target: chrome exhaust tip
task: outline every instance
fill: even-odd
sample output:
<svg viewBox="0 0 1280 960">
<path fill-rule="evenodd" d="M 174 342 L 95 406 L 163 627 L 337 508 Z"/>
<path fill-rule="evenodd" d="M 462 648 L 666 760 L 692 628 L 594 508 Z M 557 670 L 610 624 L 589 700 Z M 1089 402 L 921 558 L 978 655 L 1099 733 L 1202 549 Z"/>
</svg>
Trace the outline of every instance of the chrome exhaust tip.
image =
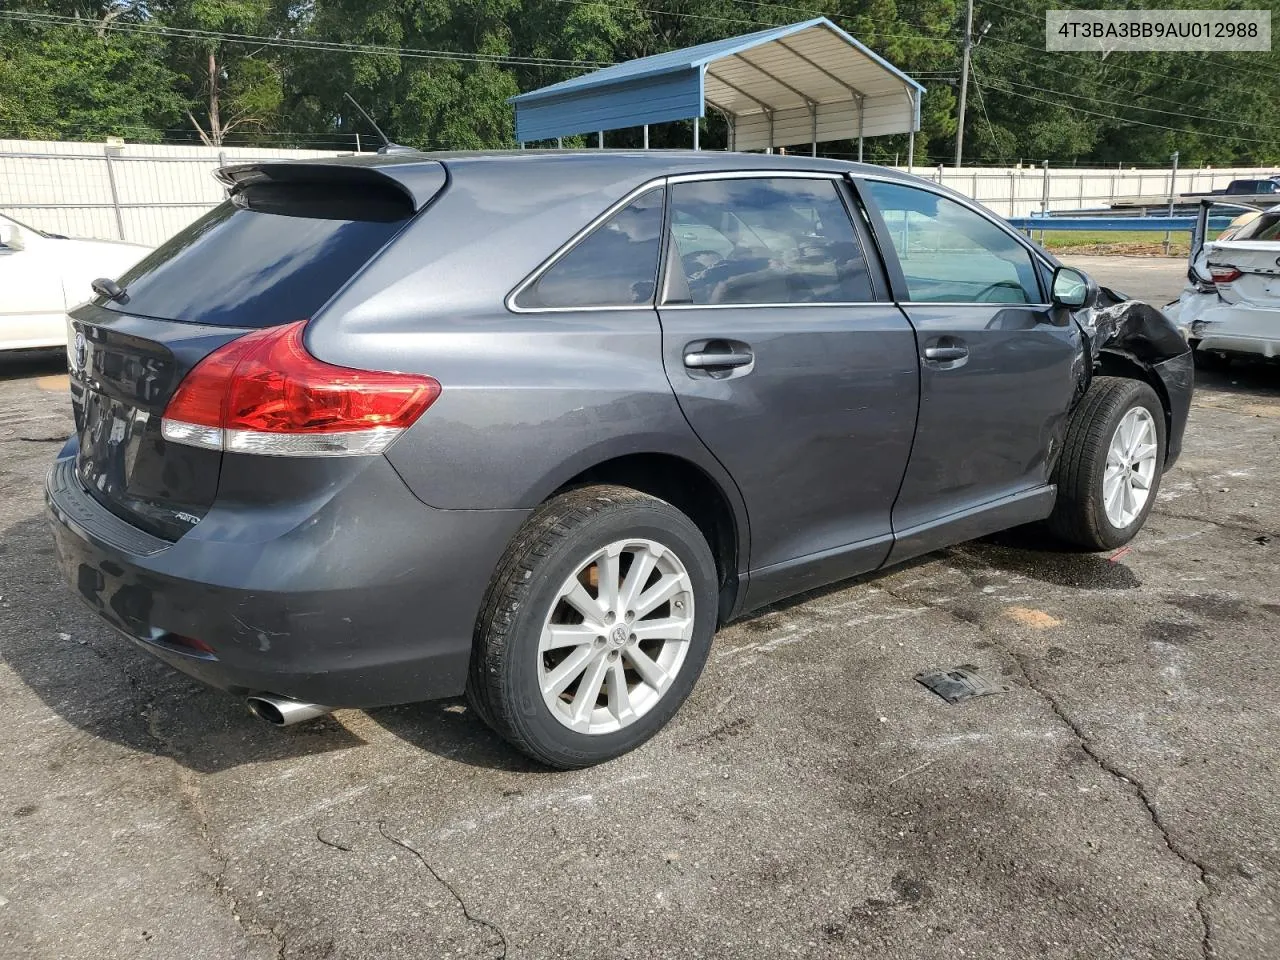
<svg viewBox="0 0 1280 960">
<path fill-rule="evenodd" d="M 289 726 L 321 716 L 331 712 L 331 708 L 324 706 L 271 695 L 255 695 L 247 698 L 246 703 L 250 711 L 259 718 L 275 726 Z"/>
</svg>

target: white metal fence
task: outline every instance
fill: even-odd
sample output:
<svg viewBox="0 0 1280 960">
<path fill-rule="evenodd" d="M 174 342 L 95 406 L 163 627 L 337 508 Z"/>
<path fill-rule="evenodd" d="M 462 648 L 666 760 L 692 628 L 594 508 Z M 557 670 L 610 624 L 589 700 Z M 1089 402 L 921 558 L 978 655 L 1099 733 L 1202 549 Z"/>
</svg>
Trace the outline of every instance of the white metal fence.
<svg viewBox="0 0 1280 960">
<path fill-rule="evenodd" d="M 0 212 L 40 229 L 69 236 L 121 240 L 150 245 L 159 244 L 224 199 L 224 189 L 212 174 L 222 164 L 262 160 L 315 158 L 342 155 L 336 152 L 253 148 L 209 148 L 180 146 L 0 140 Z"/>
<path fill-rule="evenodd" d="M 1171 168 L 1055 168 L 1051 165 L 1005 168 L 916 167 L 913 172 L 951 188 L 983 204 L 999 215 L 1025 217 L 1042 211 L 1083 210 L 1104 208 L 1117 201 L 1142 200 L 1149 202 L 1167 202 L 1171 195 L 1204 193 L 1226 187 L 1233 179 L 1254 179 L 1274 174 L 1274 170 L 1267 168 L 1203 168 L 1179 169 L 1173 184 Z"/>
<path fill-rule="evenodd" d="M 0 212 L 37 228 L 70 236 L 121 240 L 157 245 L 222 200 L 223 188 L 211 174 L 225 163 L 338 156 L 337 152 L 276 149 L 0 140 Z M 1042 210 L 1071 210 L 1103 207 L 1118 199 L 1168 200 L 1171 188 L 1170 169 L 1058 168 L 1051 165 L 1005 168 L 914 167 L 913 173 L 938 181 L 982 203 L 1002 216 L 1026 216 Z M 1267 175 L 1268 169 L 1180 169 L 1174 193 L 1204 192 L 1226 186 L 1229 180 Z"/>
</svg>

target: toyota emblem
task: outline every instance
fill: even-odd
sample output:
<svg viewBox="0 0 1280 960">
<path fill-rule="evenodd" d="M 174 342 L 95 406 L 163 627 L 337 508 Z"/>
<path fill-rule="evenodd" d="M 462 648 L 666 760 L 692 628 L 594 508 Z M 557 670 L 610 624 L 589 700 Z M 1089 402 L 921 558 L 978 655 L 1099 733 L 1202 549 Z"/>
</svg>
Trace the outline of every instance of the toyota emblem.
<svg viewBox="0 0 1280 960">
<path fill-rule="evenodd" d="M 77 370 L 81 370 L 84 368 L 86 356 L 86 345 L 85 338 L 82 332 L 76 331 L 74 339 L 74 365 Z"/>
</svg>

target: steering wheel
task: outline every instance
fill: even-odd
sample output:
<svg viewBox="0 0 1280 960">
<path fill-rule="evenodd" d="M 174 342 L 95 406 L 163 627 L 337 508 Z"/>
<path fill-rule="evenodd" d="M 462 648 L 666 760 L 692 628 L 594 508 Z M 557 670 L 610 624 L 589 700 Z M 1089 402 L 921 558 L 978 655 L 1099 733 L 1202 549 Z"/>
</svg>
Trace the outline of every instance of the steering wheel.
<svg viewBox="0 0 1280 960">
<path fill-rule="evenodd" d="M 711 249 L 701 249 L 682 254 L 680 258 L 687 277 L 691 277 L 709 268 L 724 259 L 720 253 Z M 711 258 L 707 261 L 702 261 L 703 256 Z"/>
<path fill-rule="evenodd" d="M 1012 302 L 1026 303 L 1025 292 L 1021 284 L 1015 281 L 1002 280 L 995 282 L 989 284 L 976 293 L 974 300 L 976 302 L 989 302 L 984 299 L 987 294 L 998 289 L 1010 289 L 1015 290 L 1022 295 L 1022 300 Z"/>
</svg>

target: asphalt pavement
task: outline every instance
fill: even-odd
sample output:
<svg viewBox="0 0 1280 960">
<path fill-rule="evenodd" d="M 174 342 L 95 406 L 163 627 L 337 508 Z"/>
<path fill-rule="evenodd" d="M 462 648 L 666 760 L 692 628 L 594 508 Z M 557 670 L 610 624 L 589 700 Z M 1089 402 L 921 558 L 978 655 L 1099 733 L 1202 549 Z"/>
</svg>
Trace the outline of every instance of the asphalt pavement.
<svg viewBox="0 0 1280 960">
<path fill-rule="evenodd" d="M 458 700 L 338 715 L 280 731 L 252 718 L 242 704 L 184 678 L 108 632 L 76 600 L 56 570 L 39 487 L 70 422 L 63 372 L 55 361 L 0 364 L 0 742 L 0 958 L 81 958 L 734 957 L 1273 958 L 1280 955 L 1280 794 L 1280 706 L 1274 638 L 1280 619 L 1280 502 L 1274 473 L 1280 434 L 1280 367 L 1239 367 L 1200 383 L 1183 458 L 1166 479 L 1149 525 L 1122 556 L 1063 554 L 1033 535 L 1009 535 L 932 554 L 909 566 L 809 595 L 722 630 L 694 695 L 666 731 L 636 753 L 590 771 L 549 773 L 512 754 Z M 1076 258 L 1104 282 L 1161 304 L 1177 296 L 1184 264 L 1160 259 Z M 1008 686 L 1008 691 L 951 706 L 912 680 L 919 670 L 969 663 Z"/>
</svg>

